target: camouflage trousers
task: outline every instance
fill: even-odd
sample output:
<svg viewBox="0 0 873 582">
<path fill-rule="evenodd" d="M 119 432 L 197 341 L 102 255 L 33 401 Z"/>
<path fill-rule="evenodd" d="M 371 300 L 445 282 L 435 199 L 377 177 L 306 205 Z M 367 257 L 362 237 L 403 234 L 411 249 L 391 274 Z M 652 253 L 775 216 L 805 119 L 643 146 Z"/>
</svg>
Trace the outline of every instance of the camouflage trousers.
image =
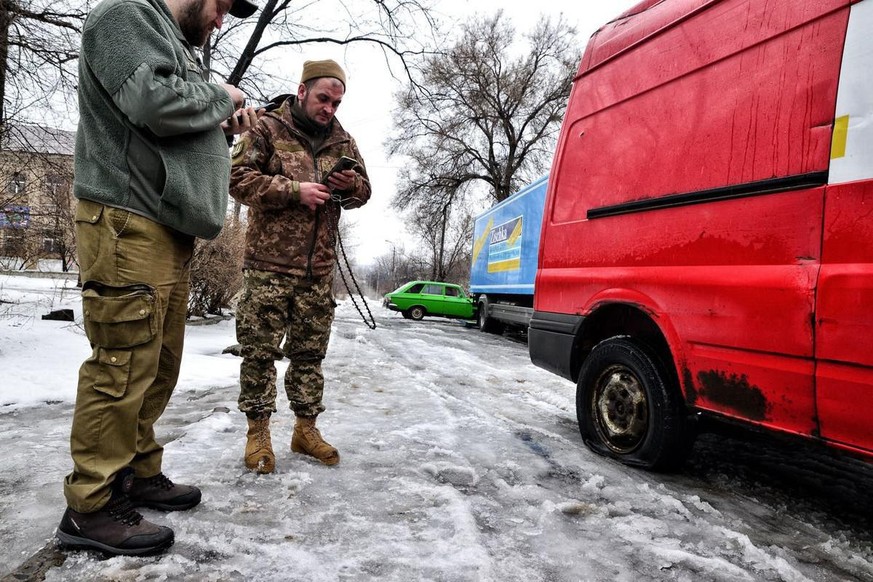
<svg viewBox="0 0 873 582">
<path fill-rule="evenodd" d="M 277 376 L 274 362 L 286 357 L 290 360 L 284 379 L 286 394 L 291 408 L 297 416 L 315 417 L 325 410 L 322 401 L 324 382 L 321 364 L 327 350 L 335 305 L 331 295 L 332 275 L 311 281 L 306 278 L 259 270 L 245 270 L 244 275 L 244 290 L 237 309 L 236 332 L 241 351 L 239 410 L 246 413 L 276 412 Z"/>
</svg>

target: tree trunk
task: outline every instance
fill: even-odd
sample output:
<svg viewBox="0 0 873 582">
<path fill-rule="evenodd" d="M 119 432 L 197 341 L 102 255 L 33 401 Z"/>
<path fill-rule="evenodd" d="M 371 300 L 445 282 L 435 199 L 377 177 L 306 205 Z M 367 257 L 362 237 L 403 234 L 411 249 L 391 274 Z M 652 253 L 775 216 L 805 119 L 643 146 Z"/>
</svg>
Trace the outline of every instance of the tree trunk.
<svg viewBox="0 0 873 582">
<path fill-rule="evenodd" d="M 251 64 L 264 33 L 267 27 L 275 16 L 275 10 L 278 0 L 268 0 L 263 6 L 259 15 L 258 20 L 252 33 L 233 70 L 226 81 L 228 84 L 238 85 L 244 76 Z"/>
<path fill-rule="evenodd" d="M 8 38 L 9 28 L 13 19 L 11 9 L 14 5 L 14 0 L 0 0 L 0 143 L 2 143 L 3 134 L 5 130 L 6 115 L 5 104 L 5 99 L 6 77 L 8 57 Z"/>
</svg>

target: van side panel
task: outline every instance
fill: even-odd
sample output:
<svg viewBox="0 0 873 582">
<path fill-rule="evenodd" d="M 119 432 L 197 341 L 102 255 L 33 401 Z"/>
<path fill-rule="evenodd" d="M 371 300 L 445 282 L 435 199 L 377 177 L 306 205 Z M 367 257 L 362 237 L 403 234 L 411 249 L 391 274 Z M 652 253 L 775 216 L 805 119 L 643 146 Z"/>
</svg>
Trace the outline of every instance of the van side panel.
<svg viewBox="0 0 873 582">
<path fill-rule="evenodd" d="M 536 311 L 588 316 L 608 303 L 629 303 L 648 313 L 666 334 L 689 402 L 701 408 L 796 433 L 816 433 L 813 314 L 821 248 L 824 195 L 841 52 L 848 16 L 848 0 L 796 0 L 696 2 L 677 0 L 654 5 L 641 18 L 680 6 L 701 8 L 614 56 L 588 59 L 596 68 L 582 73 L 575 83 L 551 175 L 537 282 Z M 591 218 L 592 210 L 729 187 L 749 187 L 741 197 L 699 198 L 670 207 Z M 634 28 L 633 18 L 611 24 L 594 37 L 591 55 Z"/>
<path fill-rule="evenodd" d="M 812 434 L 815 429 L 811 321 L 817 265 L 813 260 L 798 262 L 792 250 L 812 258 L 820 252 L 822 188 L 810 190 L 772 195 L 750 200 L 742 199 L 586 221 L 582 230 L 571 224 L 550 225 L 543 256 L 548 256 L 537 281 L 536 311 L 588 314 L 608 303 L 633 304 L 650 313 L 662 328 L 669 324 L 684 343 L 672 346 L 690 403 L 720 413 L 803 434 Z M 773 216 L 785 217 L 774 225 Z M 559 268 L 558 264 L 577 266 Z"/>
<path fill-rule="evenodd" d="M 834 6 L 847 5 L 847 0 L 816 0 L 807 2 L 726 0 L 648 41 L 576 80 L 565 123 L 569 123 L 561 153 L 556 180 L 568 189 L 585 189 L 586 197 L 563 196 L 555 200 L 551 217 L 557 223 L 584 219 L 588 209 L 637 200 L 827 170 L 839 67 L 849 9 L 832 12 Z M 804 11 L 791 8 L 799 4 L 808 6 Z"/>
<path fill-rule="evenodd" d="M 817 299 L 816 357 L 819 361 L 817 369 L 817 398 L 822 437 L 851 447 L 873 450 L 873 429 L 870 424 L 873 407 L 873 101 L 873 77 L 870 66 L 873 61 L 873 2 L 866 0 L 852 6 L 846 40 L 838 93 L 829 188 L 826 195 L 824 237 L 821 273 Z"/>
</svg>

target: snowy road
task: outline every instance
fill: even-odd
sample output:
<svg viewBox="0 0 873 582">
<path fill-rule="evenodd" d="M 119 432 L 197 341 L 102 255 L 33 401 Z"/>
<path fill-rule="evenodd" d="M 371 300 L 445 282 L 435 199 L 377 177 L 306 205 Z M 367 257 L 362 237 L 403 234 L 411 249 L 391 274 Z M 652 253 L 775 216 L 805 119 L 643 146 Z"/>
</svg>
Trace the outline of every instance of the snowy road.
<svg viewBox="0 0 873 582">
<path fill-rule="evenodd" d="M 326 368 L 326 412 L 319 421 L 325 436 L 341 450 L 342 463 L 329 469 L 289 452 L 292 419 L 283 394 L 272 426 L 278 473 L 259 477 L 245 471 L 241 462 L 246 420 L 235 408 L 237 359 L 220 352 L 234 340 L 232 323 L 189 328 L 182 382 L 158 428 L 166 442 L 165 472 L 177 481 L 198 483 L 205 501 L 192 511 L 172 514 L 145 511 L 146 517 L 175 528 L 177 542 L 164 557 L 104 559 L 93 553 L 75 552 L 47 572 L 46 580 L 253 580 L 360 581 L 366 580 L 525 581 L 753 580 L 818 581 L 873 580 L 873 466 L 792 445 L 708 434 L 699 440 L 687 469 L 672 475 L 648 474 L 601 459 L 583 447 L 576 428 L 573 385 L 529 364 L 526 344 L 444 320 L 409 321 L 374 306 L 380 328 L 370 332 L 346 303 L 339 308 Z M 49 541 L 63 509 L 60 481 L 69 470 L 68 433 L 74 391 L 72 363 L 87 347 L 76 325 L 0 317 L 0 363 L 6 371 L 0 381 L 0 537 L 0 576 L 12 571 Z M 44 373 L 16 370 L 39 349 L 59 354 Z M 38 387 L 38 399 L 26 397 L 28 383 Z"/>
</svg>

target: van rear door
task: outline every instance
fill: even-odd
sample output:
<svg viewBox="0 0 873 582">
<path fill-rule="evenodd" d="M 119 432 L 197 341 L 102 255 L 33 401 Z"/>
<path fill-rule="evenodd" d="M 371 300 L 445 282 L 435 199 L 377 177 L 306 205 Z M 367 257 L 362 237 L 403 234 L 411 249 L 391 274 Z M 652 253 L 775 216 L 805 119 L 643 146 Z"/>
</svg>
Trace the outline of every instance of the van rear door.
<svg viewBox="0 0 873 582">
<path fill-rule="evenodd" d="M 816 396 L 821 437 L 851 448 L 873 450 L 873 308 L 873 101 L 873 77 L 870 66 L 873 55 L 873 1 L 865 0 L 852 6 L 841 68 L 828 188 L 826 193 L 822 262 L 816 305 Z"/>
</svg>

